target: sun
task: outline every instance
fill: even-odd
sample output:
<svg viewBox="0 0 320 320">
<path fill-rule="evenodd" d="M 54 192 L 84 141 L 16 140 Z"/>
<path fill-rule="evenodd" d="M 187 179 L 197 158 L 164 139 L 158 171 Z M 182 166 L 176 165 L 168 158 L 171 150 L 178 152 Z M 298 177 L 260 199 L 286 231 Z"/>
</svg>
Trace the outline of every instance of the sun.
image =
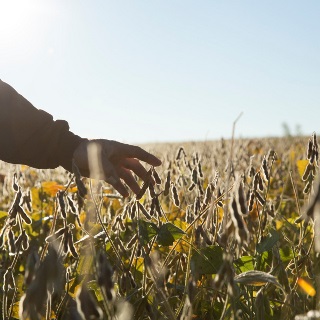
<svg viewBox="0 0 320 320">
<path fill-rule="evenodd" d="M 28 35 L 30 35 L 30 32 L 35 22 L 35 19 L 39 12 L 39 6 L 40 2 L 36 0 L 0 0 L 0 46 L 9 45 L 17 41 L 19 41 Z"/>
</svg>

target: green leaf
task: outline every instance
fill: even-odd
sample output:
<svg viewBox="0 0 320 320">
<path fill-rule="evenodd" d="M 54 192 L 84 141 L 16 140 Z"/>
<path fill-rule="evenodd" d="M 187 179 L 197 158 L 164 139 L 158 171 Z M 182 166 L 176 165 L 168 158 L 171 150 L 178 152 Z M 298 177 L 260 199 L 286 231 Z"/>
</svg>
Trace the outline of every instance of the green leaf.
<svg viewBox="0 0 320 320">
<path fill-rule="evenodd" d="M 288 246 L 284 246 L 284 247 L 279 249 L 279 250 L 281 261 L 285 263 L 290 261 L 290 260 L 294 258 L 293 250 Z"/>
<path fill-rule="evenodd" d="M 152 238 L 158 234 L 158 228 L 156 225 L 156 224 L 142 220 L 139 220 L 138 224 L 139 230 L 140 241 L 144 244 L 143 245 L 147 244 Z"/>
<path fill-rule="evenodd" d="M 94 257 L 91 255 L 81 255 L 80 258 L 79 263 L 77 267 L 77 273 L 80 275 L 85 275 L 90 274 L 92 268 Z"/>
<path fill-rule="evenodd" d="M 98 285 L 96 280 L 92 280 L 88 282 L 87 283 L 87 288 L 88 290 L 92 290 L 94 293 L 96 297 L 99 302 L 104 300 L 102 299 L 104 299 L 100 288 L 99 285 Z"/>
<path fill-rule="evenodd" d="M 157 237 L 158 244 L 165 246 L 169 246 L 173 244 L 174 241 L 180 239 L 185 233 L 184 231 L 173 224 L 171 223 L 166 223 L 161 226 L 158 235 L 158 239 Z"/>
<path fill-rule="evenodd" d="M 220 268 L 223 262 L 223 251 L 221 247 L 217 246 L 208 246 L 208 247 L 200 249 L 200 255 L 197 251 L 193 251 L 191 259 L 191 269 L 192 273 L 205 274 L 216 274 Z"/>
<path fill-rule="evenodd" d="M 238 268 L 239 271 L 242 272 L 253 270 L 254 270 L 253 259 L 253 257 L 251 256 L 244 256 L 234 261 L 234 264 L 236 268 Z"/>
<path fill-rule="evenodd" d="M 272 229 L 267 237 L 257 244 L 257 252 L 260 253 L 271 250 L 276 243 L 280 240 L 280 235 L 276 230 Z"/>
</svg>

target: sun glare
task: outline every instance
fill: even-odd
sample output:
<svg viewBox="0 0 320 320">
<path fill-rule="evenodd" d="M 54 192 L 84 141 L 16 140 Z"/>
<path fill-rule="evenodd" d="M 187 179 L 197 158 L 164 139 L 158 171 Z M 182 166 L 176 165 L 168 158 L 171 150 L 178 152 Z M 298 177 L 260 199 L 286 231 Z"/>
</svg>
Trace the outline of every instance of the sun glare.
<svg viewBox="0 0 320 320">
<path fill-rule="evenodd" d="M 0 44 L 2 47 L 14 44 L 21 41 L 23 42 L 33 37 L 35 31 L 39 27 L 38 22 L 48 17 L 47 13 L 52 9 L 49 3 L 37 0 L 0 0 Z"/>
<path fill-rule="evenodd" d="M 31 22 L 33 17 L 33 13 L 35 8 L 35 4 L 33 1 L 11 0 L 0 0 L 0 40 L 3 45 L 3 41 L 6 42 L 16 41 L 21 36 L 25 35 L 28 31 Z"/>
<path fill-rule="evenodd" d="M 37 0 L 0 0 L 0 59 L 7 64 L 28 60 L 35 56 L 35 53 L 44 50 L 41 48 L 47 28 L 50 25 L 53 9 L 49 2 Z"/>
</svg>

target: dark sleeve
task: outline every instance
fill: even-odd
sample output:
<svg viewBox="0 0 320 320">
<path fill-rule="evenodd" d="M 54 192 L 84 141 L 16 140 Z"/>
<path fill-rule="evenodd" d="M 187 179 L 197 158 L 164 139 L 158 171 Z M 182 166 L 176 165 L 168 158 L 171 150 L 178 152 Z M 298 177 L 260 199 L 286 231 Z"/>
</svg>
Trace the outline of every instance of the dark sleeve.
<svg viewBox="0 0 320 320">
<path fill-rule="evenodd" d="M 15 91 L 12 87 L 0 80 L 0 159 L 6 162 L 18 164 L 23 164 L 38 168 L 54 168 L 61 166 L 70 172 L 72 169 L 72 159 L 73 153 L 76 148 L 83 139 L 69 131 L 69 126 L 67 122 L 62 120 L 54 121 L 52 116 L 44 111 L 36 109 L 33 105 L 22 96 Z"/>
</svg>

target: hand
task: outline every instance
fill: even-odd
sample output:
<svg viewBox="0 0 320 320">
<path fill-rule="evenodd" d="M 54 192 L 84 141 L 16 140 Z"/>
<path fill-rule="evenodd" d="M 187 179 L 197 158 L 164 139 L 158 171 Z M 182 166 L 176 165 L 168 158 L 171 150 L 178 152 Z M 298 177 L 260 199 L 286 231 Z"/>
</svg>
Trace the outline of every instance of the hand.
<svg viewBox="0 0 320 320">
<path fill-rule="evenodd" d="M 132 174 L 131 171 L 143 180 L 145 180 L 148 176 L 147 171 L 142 165 L 139 160 L 143 161 L 153 166 L 157 166 L 161 165 L 161 161 L 156 157 L 137 146 L 130 145 L 110 140 L 99 139 L 95 140 L 86 140 L 80 143 L 74 152 L 73 157 L 74 162 L 78 167 L 82 175 L 88 177 L 101 180 L 104 180 L 113 186 L 122 196 L 126 197 L 129 195 L 127 190 L 121 180 L 122 179 L 131 190 L 137 195 L 141 189 Z"/>
</svg>

